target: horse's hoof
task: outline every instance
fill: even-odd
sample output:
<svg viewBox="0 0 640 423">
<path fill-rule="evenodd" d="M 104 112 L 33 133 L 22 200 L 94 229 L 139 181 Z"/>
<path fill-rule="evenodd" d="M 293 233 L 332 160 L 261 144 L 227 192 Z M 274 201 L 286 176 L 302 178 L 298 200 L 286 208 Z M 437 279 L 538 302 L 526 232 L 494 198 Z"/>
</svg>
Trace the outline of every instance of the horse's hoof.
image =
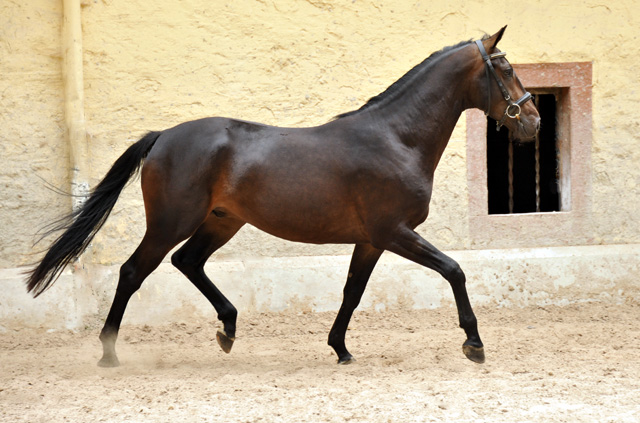
<svg viewBox="0 0 640 423">
<path fill-rule="evenodd" d="M 97 364 L 99 367 L 108 368 L 112 368 L 120 366 L 120 363 L 117 357 L 118 356 L 103 356 L 99 361 Z"/>
<path fill-rule="evenodd" d="M 468 359 L 474 362 L 479 363 L 484 363 L 485 359 L 484 348 L 482 347 L 477 347 L 470 345 L 463 345 L 463 352 Z"/>
<path fill-rule="evenodd" d="M 339 358 L 337 363 L 340 365 L 345 365 L 352 364 L 356 362 L 356 359 L 352 356 L 349 354 L 350 355 L 340 358 Z"/>
<path fill-rule="evenodd" d="M 228 337 L 224 330 L 220 329 L 217 332 L 216 337 L 217 341 L 221 348 L 225 353 L 230 353 L 231 350 L 234 342 L 235 341 L 235 337 Z"/>
</svg>

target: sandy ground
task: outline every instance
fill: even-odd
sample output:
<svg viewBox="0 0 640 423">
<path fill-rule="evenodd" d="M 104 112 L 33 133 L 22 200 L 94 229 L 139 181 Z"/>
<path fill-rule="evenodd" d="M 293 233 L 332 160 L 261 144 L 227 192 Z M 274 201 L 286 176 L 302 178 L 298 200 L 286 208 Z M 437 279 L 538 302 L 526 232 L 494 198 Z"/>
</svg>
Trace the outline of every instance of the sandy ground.
<svg viewBox="0 0 640 423">
<path fill-rule="evenodd" d="M 457 328 L 454 308 L 418 311 L 394 310 L 382 312 L 356 312 L 347 336 L 347 345 L 359 361 L 351 365 L 341 367 L 325 341 L 335 313 L 282 313 L 242 315 L 239 321 L 239 337 L 230 355 L 225 355 L 215 342 L 215 325 L 210 322 L 194 322 L 154 327 L 124 326 L 117 346 L 122 366 L 114 370 L 96 367 L 101 351 L 96 327 L 78 333 L 23 330 L 0 334 L 0 422 L 435 422 L 446 421 L 519 422 L 640 422 L 640 304 L 612 305 L 586 303 L 564 307 L 535 307 L 520 309 L 476 308 L 488 362 L 480 366 L 465 359 L 460 349 L 465 335 Z"/>
</svg>

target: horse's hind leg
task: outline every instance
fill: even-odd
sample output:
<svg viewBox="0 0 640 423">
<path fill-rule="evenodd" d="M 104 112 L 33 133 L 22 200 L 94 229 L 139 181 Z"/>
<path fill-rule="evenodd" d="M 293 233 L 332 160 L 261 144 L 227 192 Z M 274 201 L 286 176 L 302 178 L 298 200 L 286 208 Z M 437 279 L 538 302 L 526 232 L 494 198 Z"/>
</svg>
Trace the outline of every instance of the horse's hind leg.
<svg viewBox="0 0 640 423">
<path fill-rule="evenodd" d="M 132 295 L 138 290 L 145 279 L 161 262 L 171 249 L 194 233 L 206 218 L 208 213 L 206 203 L 206 199 L 198 201 L 190 201 L 186 195 L 173 194 L 175 197 L 182 198 L 180 202 L 172 201 L 158 194 L 164 192 L 158 188 L 163 185 L 156 180 L 152 180 L 155 184 L 145 184 L 145 174 L 143 173 L 143 188 L 147 217 L 147 229 L 144 237 L 137 249 L 132 255 L 122 266 L 114 300 L 100 335 L 100 339 L 103 346 L 103 356 L 98 365 L 105 367 L 113 367 L 119 365 L 115 350 L 115 344 L 122 319 L 128 302 Z"/>
<path fill-rule="evenodd" d="M 361 299 L 367 284 L 369 278 L 378 260 L 383 251 L 367 244 L 357 244 L 353 253 L 346 284 L 344 290 L 343 302 L 330 332 L 328 343 L 335 351 L 338 356 L 338 363 L 343 364 L 348 364 L 354 360 L 353 356 L 347 350 L 345 344 L 345 337 L 349 322 L 355 309 L 358 305 Z"/>
<path fill-rule="evenodd" d="M 100 336 L 103 348 L 103 356 L 97 364 L 102 367 L 115 367 L 120 364 L 116 354 L 115 345 L 118 333 L 126 307 L 130 298 L 140 287 L 145 278 L 157 267 L 165 256 L 176 243 L 170 243 L 162 240 L 148 231 L 141 243 L 132 256 L 121 266 L 119 279 L 114 299 Z"/>
<path fill-rule="evenodd" d="M 245 223 L 230 216 L 219 217 L 212 213 L 207 220 L 201 225 L 195 233 L 172 257 L 172 263 L 195 285 L 214 307 L 218 314 L 218 318 L 223 324 L 223 330 L 217 332 L 217 340 L 223 350 L 229 353 L 235 339 L 237 310 L 231 303 L 218 289 L 205 274 L 204 265 L 209 257 L 232 238 Z"/>
</svg>

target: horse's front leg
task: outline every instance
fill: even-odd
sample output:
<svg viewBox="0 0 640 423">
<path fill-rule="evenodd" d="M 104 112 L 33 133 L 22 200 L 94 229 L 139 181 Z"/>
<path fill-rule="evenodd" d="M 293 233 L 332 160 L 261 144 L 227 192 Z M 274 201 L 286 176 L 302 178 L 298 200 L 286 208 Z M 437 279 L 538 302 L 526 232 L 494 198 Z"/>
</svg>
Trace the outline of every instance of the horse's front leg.
<svg viewBox="0 0 640 423">
<path fill-rule="evenodd" d="M 330 332 L 329 336 L 328 343 L 335 351 L 338 356 L 338 364 L 348 364 L 355 360 L 348 351 L 345 345 L 345 337 L 349 322 L 353 312 L 360 302 L 369 278 L 379 258 L 383 251 L 375 248 L 367 244 L 358 244 L 355 247 L 349 269 L 347 281 L 344 290 L 343 302 Z"/>
<path fill-rule="evenodd" d="M 477 327 L 477 320 L 471 306 L 466 288 L 466 278 L 458 263 L 440 251 L 424 239 L 412 229 L 405 227 L 396 232 L 390 238 L 385 248 L 401 256 L 438 272 L 449 282 L 452 288 L 458 311 L 460 327 L 466 332 L 467 338 L 463 345 L 463 351 L 467 358 L 478 363 L 483 363 L 485 359 L 483 344 L 480 338 Z"/>
</svg>

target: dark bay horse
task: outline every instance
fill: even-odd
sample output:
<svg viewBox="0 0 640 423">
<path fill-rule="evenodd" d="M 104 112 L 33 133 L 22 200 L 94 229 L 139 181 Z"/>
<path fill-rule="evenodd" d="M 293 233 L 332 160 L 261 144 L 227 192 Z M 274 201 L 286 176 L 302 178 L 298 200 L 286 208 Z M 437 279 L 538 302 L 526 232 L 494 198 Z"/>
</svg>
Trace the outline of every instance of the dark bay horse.
<svg viewBox="0 0 640 423">
<path fill-rule="evenodd" d="M 345 345 L 345 334 L 352 314 L 360 301 L 371 272 L 385 249 L 440 273 L 452 285 L 461 327 L 467 333 L 462 352 L 472 361 L 484 362 L 484 351 L 465 285 L 465 276 L 460 266 L 413 230 L 427 218 L 435 170 L 461 113 L 467 108 L 479 108 L 508 128 L 512 139 L 530 140 L 539 129 L 539 114 L 505 57 L 496 47 L 506 27 L 490 37 L 462 43 L 437 51 L 359 109 L 341 115 L 322 126 L 307 128 L 281 128 L 228 118 L 209 118 L 187 122 L 161 132 L 151 132 L 127 149 L 115 163 L 82 207 L 57 227 L 65 231 L 56 239 L 40 263 L 28 273 L 27 289 L 37 297 L 56 280 L 63 268 L 81 254 L 107 218 L 127 181 L 140 169 L 147 228 L 140 245 L 121 268 L 115 297 L 100 336 L 104 350 L 100 366 L 118 366 L 115 344 L 122 317 L 131 296 L 174 246 L 188 240 L 171 258 L 172 263 L 202 292 L 214 307 L 223 326 L 216 336 L 222 349 L 228 353 L 235 339 L 237 310 L 206 276 L 203 269 L 208 257 L 230 240 L 246 222 L 277 237 L 299 242 L 355 244 L 341 307 L 327 340 L 342 364 L 354 360 Z"/>
</svg>

